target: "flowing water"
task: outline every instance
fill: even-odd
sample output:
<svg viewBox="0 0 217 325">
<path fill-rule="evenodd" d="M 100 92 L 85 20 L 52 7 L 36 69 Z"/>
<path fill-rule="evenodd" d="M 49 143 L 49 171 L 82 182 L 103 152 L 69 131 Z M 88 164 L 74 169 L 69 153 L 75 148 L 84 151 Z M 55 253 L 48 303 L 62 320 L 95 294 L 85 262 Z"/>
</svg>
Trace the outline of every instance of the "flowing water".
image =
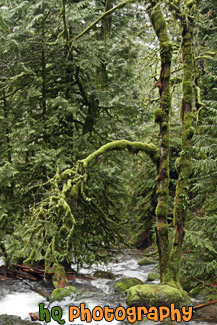
<svg viewBox="0 0 217 325">
<path fill-rule="evenodd" d="M 125 251 L 125 253 L 117 256 L 115 260 L 111 262 L 106 266 L 103 264 L 94 265 L 90 268 L 82 268 L 79 273 L 92 275 L 96 270 L 109 271 L 115 275 L 115 280 L 110 280 L 99 278 L 95 280 L 79 279 L 70 280 L 68 285 L 72 285 L 78 288 L 82 293 L 77 294 L 72 298 L 66 298 L 60 302 L 55 302 L 48 305 L 45 299 L 35 292 L 30 291 L 27 285 L 18 280 L 8 281 L 0 281 L 0 325 L 13 325 L 36 324 L 47 324 L 44 322 L 30 322 L 29 312 L 39 312 L 38 306 L 40 302 L 50 309 L 55 306 L 60 306 L 63 310 L 62 320 L 64 319 L 66 325 L 73 324 L 88 324 L 85 322 L 80 321 L 80 318 L 76 319 L 73 323 L 69 321 L 68 309 L 68 305 L 77 306 L 82 303 L 85 303 L 85 308 L 92 310 L 95 306 L 115 308 L 119 306 L 127 307 L 125 300 L 125 294 L 114 294 L 114 284 L 117 279 L 124 277 L 135 277 L 145 282 L 147 281 L 148 273 L 152 272 L 154 268 L 154 265 L 138 266 L 138 262 L 141 258 L 141 254 Z M 97 322 L 93 321 L 90 323 L 93 325 L 97 324 L 104 325 L 115 325 L 119 323 L 123 325 L 130 324 L 126 320 L 121 322 L 114 320 L 112 322 L 108 322 L 103 319 L 103 320 Z M 40 282 L 35 285 L 45 291 L 52 292 L 52 286 L 48 283 Z M 162 324 L 148 320 L 143 324 Z M 56 321 L 52 320 L 48 324 L 58 324 Z M 198 324 L 198 322 L 191 321 L 187 324 Z M 199 325 L 207 325 L 208 323 L 204 322 Z M 9 315 L 11 316 L 2 316 L 3 314 Z M 19 315 L 20 319 L 15 317 Z"/>
</svg>

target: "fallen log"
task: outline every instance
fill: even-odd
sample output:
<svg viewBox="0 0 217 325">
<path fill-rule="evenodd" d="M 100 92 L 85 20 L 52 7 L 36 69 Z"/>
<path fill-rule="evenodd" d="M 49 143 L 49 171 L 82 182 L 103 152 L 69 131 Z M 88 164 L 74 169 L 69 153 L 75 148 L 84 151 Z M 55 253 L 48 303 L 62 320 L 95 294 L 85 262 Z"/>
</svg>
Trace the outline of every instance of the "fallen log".
<svg viewBox="0 0 217 325">
<path fill-rule="evenodd" d="M 14 264 L 9 268 L 5 266 L 6 265 L 0 266 L 0 280 L 22 279 L 27 280 L 34 281 L 46 279 L 51 279 L 54 273 L 54 272 L 50 270 L 50 271 L 46 272 L 44 267 L 42 266 L 31 267 L 24 265 Z M 73 270 L 72 271 L 68 270 L 67 269 L 65 274 L 67 279 L 70 280 L 76 279 L 93 280 L 98 278 L 93 276 L 87 275 L 83 275 Z"/>
<path fill-rule="evenodd" d="M 193 310 L 198 310 L 203 308 L 214 304 L 217 303 L 217 299 L 210 301 L 206 303 L 198 305 L 193 307 Z"/>
<path fill-rule="evenodd" d="M 10 268 L 5 267 L 7 266 L 1 266 L 0 269 L 0 280 L 8 280 L 8 278 L 11 279 L 18 279 L 22 278 L 23 279 L 27 279 L 33 281 L 37 281 L 38 279 L 38 278 L 34 276 L 34 271 L 33 274 L 25 272 L 25 271 L 21 269 L 16 267 L 17 266 L 13 266 Z"/>
<path fill-rule="evenodd" d="M 47 299 L 49 302 L 50 296 L 50 294 L 46 292 L 41 289 L 38 288 L 32 284 L 27 281 L 23 279 L 21 280 L 28 285 L 31 290 L 39 294 L 43 297 Z"/>
</svg>

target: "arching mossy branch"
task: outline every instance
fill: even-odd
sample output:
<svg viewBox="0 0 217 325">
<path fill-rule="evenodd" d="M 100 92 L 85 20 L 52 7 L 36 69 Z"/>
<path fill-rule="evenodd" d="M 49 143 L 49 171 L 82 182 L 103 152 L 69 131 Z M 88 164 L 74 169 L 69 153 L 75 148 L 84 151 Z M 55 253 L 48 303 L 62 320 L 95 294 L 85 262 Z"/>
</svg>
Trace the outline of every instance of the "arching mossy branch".
<svg viewBox="0 0 217 325">
<path fill-rule="evenodd" d="M 127 149 L 131 152 L 133 153 L 137 153 L 140 151 L 142 151 L 146 153 L 156 165 L 158 165 L 160 156 L 159 157 L 159 152 L 157 147 L 153 144 L 144 143 L 140 142 L 131 142 L 127 140 L 115 140 L 117 141 L 110 142 L 104 145 L 84 159 L 79 161 L 78 164 L 77 171 L 79 170 L 80 172 L 81 167 L 86 168 L 88 164 L 92 161 L 97 157 L 107 152 L 115 150 L 122 150 Z"/>
<path fill-rule="evenodd" d="M 88 198 L 85 193 L 85 187 L 88 188 L 87 184 L 87 165 L 95 161 L 96 157 L 112 150 L 122 150 L 127 149 L 134 154 L 140 151 L 145 152 L 158 167 L 159 161 L 159 155 L 158 148 L 153 144 L 138 142 L 131 142 L 127 140 L 117 140 L 104 145 L 84 159 L 79 161 L 73 168 L 65 170 L 61 173 L 57 170 L 56 174 L 53 178 L 48 180 L 44 189 L 45 196 L 38 206 L 32 208 L 30 216 L 26 218 L 25 225 L 19 230 L 22 235 L 21 237 L 23 241 L 19 256 L 25 259 L 24 263 L 31 264 L 42 261 L 46 266 L 47 270 L 49 266 L 60 265 L 65 262 L 69 262 L 70 256 L 72 259 L 72 254 L 74 242 L 76 235 L 74 229 L 76 225 L 76 204 L 77 200 L 85 202 L 86 206 L 92 205 L 93 210 L 98 212 L 97 214 L 100 219 L 101 224 L 105 224 L 106 231 L 110 237 L 115 233 L 118 237 L 118 232 L 122 223 L 120 220 L 114 220 L 101 209 L 97 205 L 94 201 Z"/>
</svg>

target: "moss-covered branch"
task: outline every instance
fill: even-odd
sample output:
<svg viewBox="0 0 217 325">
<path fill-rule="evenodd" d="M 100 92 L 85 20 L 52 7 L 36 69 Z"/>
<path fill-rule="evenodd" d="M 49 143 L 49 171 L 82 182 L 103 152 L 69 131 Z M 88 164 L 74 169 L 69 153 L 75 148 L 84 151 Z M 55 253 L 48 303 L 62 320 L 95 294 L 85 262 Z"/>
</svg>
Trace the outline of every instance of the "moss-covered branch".
<svg viewBox="0 0 217 325">
<path fill-rule="evenodd" d="M 69 37 L 69 31 L 67 26 L 66 15 L 66 0 L 62 0 L 62 8 L 60 13 L 59 16 L 62 16 L 63 22 L 63 30 L 58 36 L 58 38 L 63 35 L 63 36 L 65 40 L 65 44 L 67 47 L 68 49 Z"/>
<path fill-rule="evenodd" d="M 151 159 L 155 164 L 159 164 L 159 155 L 158 148 L 153 144 L 144 143 L 140 142 L 131 142 L 127 140 L 115 140 L 117 141 L 110 142 L 104 145 L 84 159 L 80 161 L 79 162 L 79 169 L 81 165 L 86 169 L 87 165 L 97 157 L 107 152 L 115 150 L 122 150 L 127 149 L 131 152 L 133 153 L 137 153 L 141 151 L 145 152 Z"/>
<path fill-rule="evenodd" d="M 95 161 L 95 158 L 107 152 L 114 150 L 122 150 L 127 149 L 134 154 L 140 151 L 145 152 L 158 167 L 159 157 L 158 148 L 153 144 L 138 142 L 131 142 L 127 140 L 118 140 L 106 144 L 91 154 L 86 158 L 77 162 L 74 167 L 66 170 L 61 173 L 57 170 L 56 175 L 46 183 L 46 189 L 44 199 L 40 202 L 38 206 L 32 208 L 30 216 L 26 220 L 25 226 L 18 230 L 22 233 L 23 245 L 18 255 L 25 259 L 24 264 L 32 264 L 36 261 L 42 261 L 46 266 L 46 270 L 49 267 L 58 267 L 61 263 L 69 260 L 75 238 L 74 228 L 76 225 L 76 204 L 78 200 L 88 205 L 92 206 L 95 212 L 97 211 L 100 217 L 99 223 L 105 223 L 105 228 L 109 236 L 118 235 L 118 231 L 122 223 L 118 220 L 114 220 L 101 209 L 102 208 L 97 206 L 97 203 L 88 198 L 85 192 L 87 181 L 87 168 L 90 163 Z"/>
</svg>

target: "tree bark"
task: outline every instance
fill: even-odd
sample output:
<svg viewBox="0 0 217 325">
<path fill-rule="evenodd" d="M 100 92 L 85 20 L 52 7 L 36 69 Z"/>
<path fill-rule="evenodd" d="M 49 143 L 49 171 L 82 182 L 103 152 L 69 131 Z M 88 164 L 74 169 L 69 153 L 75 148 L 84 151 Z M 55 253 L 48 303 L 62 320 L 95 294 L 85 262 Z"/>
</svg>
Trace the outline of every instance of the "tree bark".
<svg viewBox="0 0 217 325">
<path fill-rule="evenodd" d="M 171 108 L 170 81 L 170 74 L 172 54 L 172 47 L 167 30 L 166 22 L 160 7 L 157 1 L 151 1 L 150 6 L 149 15 L 155 32 L 158 38 L 160 45 L 161 69 L 159 79 L 155 86 L 159 87 L 160 99 L 160 108 L 155 110 L 155 122 L 159 124 L 160 131 L 159 132 L 159 147 L 160 159 L 159 166 L 157 170 L 158 175 L 157 178 L 158 182 L 157 193 L 156 222 L 156 233 L 159 256 L 160 274 L 161 283 L 165 283 L 165 275 L 167 267 L 169 252 L 168 224 L 167 220 L 168 210 L 169 184 L 169 115 Z"/>
<path fill-rule="evenodd" d="M 194 134 L 194 129 L 192 126 L 192 114 L 193 92 L 193 56 L 192 52 L 193 42 L 193 23 L 189 18 L 187 21 L 183 19 L 182 24 L 183 29 L 182 32 L 182 52 L 183 72 L 182 91 L 183 95 L 181 109 L 182 132 L 181 137 L 181 146 L 182 150 L 179 157 L 176 161 L 176 169 L 178 173 L 178 180 L 176 189 L 176 193 L 174 205 L 174 223 L 175 229 L 174 233 L 169 265 L 169 271 L 166 276 L 166 281 L 181 288 L 179 277 L 180 266 L 182 253 L 182 248 L 184 236 L 184 230 L 185 222 L 188 211 L 189 187 L 189 179 L 192 172 L 192 138 Z"/>
</svg>

